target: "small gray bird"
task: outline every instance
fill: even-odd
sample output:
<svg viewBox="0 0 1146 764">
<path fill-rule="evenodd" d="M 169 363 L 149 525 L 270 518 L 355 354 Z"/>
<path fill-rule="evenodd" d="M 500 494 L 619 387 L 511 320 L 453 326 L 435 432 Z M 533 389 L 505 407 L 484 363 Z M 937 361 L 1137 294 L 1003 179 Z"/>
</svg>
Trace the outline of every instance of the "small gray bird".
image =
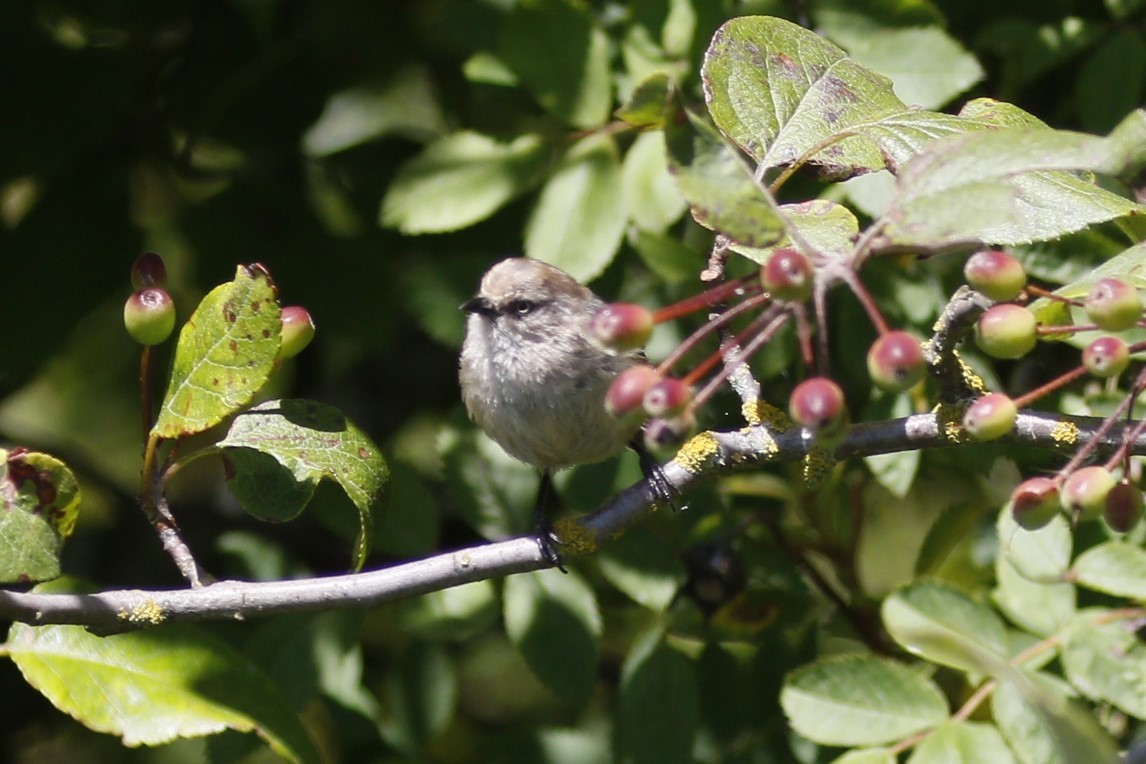
<svg viewBox="0 0 1146 764">
<path fill-rule="evenodd" d="M 618 419 L 605 412 L 605 395 L 616 374 L 643 360 L 643 353 L 613 354 L 592 344 L 586 336 L 587 323 L 604 302 L 564 271 L 540 261 L 512 257 L 495 264 L 484 274 L 477 295 L 460 307 L 469 314 L 460 364 L 461 394 L 472 419 L 510 455 L 543 471 L 535 513 L 542 551 L 551 562 L 557 562 L 544 509 L 551 486 L 552 470 L 605 460 L 632 446 L 639 424 L 631 419 Z M 656 465 L 646 451 L 638 447 L 646 473 Z"/>
</svg>

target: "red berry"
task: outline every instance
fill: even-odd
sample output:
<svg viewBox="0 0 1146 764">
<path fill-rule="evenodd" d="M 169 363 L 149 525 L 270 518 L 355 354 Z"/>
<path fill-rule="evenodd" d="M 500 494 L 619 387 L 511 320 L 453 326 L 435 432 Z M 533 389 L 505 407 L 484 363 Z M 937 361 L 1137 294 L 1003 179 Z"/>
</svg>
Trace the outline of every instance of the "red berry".
<svg viewBox="0 0 1146 764">
<path fill-rule="evenodd" d="M 1101 378 L 1116 377 L 1126 369 L 1130 361 L 1129 345 L 1119 337 L 1107 336 L 1096 339 L 1083 350 L 1082 357 L 1083 364 L 1091 375 Z"/>
<path fill-rule="evenodd" d="M 1045 477 L 1035 477 L 1026 480 L 1016 487 L 1011 496 L 1012 516 L 1018 525 L 1027 530 L 1037 530 L 1048 524 L 1058 513 L 1060 508 L 1059 490 L 1054 481 Z"/>
<path fill-rule="evenodd" d="M 593 342 L 606 349 L 617 352 L 622 352 L 642 348 L 647 343 L 655 324 L 652 312 L 642 306 L 624 303 L 612 303 L 599 308 L 588 323 L 588 335 Z"/>
<path fill-rule="evenodd" d="M 880 336 L 872 345 L 867 354 L 867 365 L 872 381 L 879 387 L 887 391 L 898 392 L 911 388 L 923 377 L 925 364 L 920 342 L 917 338 L 904 331 L 890 331 Z"/>
<path fill-rule="evenodd" d="M 1001 393 L 993 392 L 980 397 L 969 406 L 964 414 L 963 423 L 964 428 L 975 440 L 984 441 L 994 440 L 1008 433 L 1013 429 L 1018 413 L 1015 403 L 1007 396 Z"/>
<path fill-rule="evenodd" d="M 966 262 L 964 268 L 964 277 L 971 287 L 994 301 L 1002 302 L 1014 299 L 1021 293 L 1026 284 L 1026 273 L 1022 265 L 1017 259 L 1003 251 L 991 249 L 975 253 Z"/>
<path fill-rule="evenodd" d="M 1088 520 L 1095 519 L 1103 512 L 1108 494 L 1116 484 L 1115 478 L 1106 468 L 1099 466 L 1091 466 L 1078 469 L 1069 476 L 1063 484 L 1061 491 L 1061 502 L 1064 509 L 1073 514 L 1080 520 Z"/>
<path fill-rule="evenodd" d="M 290 358 L 301 352 L 312 340 L 316 332 L 316 327 L 308 311 L 300 306 L 283 307 L 281 315 L 282 325 L 279 358 L 284 359 Z"/>
<path fill-rule="evenodd" d="M 814 274 L 811 264 L 807 257 L 793 248 L 787 247 L 775 250 L 761 270 L 760 275 L 762 286 L 776 299 L 795 302 L 806 300 L 812 293 Z"/>
<path fill-rule="evenodd" d="M 1124 478 L 1112 488 L 1107 495 L 1104 506 L 1103 516 L 1110 529 L 1118 533 L 1127 533 L 1135 526 L 1143 514 L 1144 502 L 1142 491 L 1138 487 Z"/>
<path fill-rule="evenodd" d="M 148 287 L 133 293 L 125 303 L 123 316 L 125 328 L 133 339 L 143 345 L 156 345 L 165 341 L 171 334 L 175 325 L 176 312 L 172 299 L 166 291 L 160 288 Z"/>
<path fill-rule="evenodd" d="M 1094 284 L 1083 303 L 1090 319 L 1103 330 L 1115 332 L 1133 327 L 1143 315 L 1143 305 L 1136 288 L 1119 279 L 1105 278 Z"/>
<path fill-rule="evenodd" d="M 1007 303 L 992 306 L 981 315 L 976 325 L 976 343 L 985 354 L 1002 359 L 1017 359 L 1029 353 L 1037 344 L 1037 322 L 1032 312 L 1024 307 Z"/>
<path fill-rule="evenodd" d="M 644 394 L 663 377 L 649 364 L 640 364 L 622 371 L 613 381 L 606 395 L 605 407 L 609 414 L 615 417 L 621 417 L 642 410 Z"/>
<path fill-rule="evenodd" d="M 166 286 L 167 278 L 166 268 L 163 259 L 157 254 L 153 252 L 144 252 L 135 259 L 131 272 L 131 279 L 133 287 L 138 291 L 149 287 L 157 287 L 162 288 Z"/>
<path fill-rule="evenodd" d="M 643 408 L 651 417 L 675 417 L 684 412 L 691 400 L 691 388 L 676 378 L 666 377 L 652 385 L 645 394 L 643 400 Z"/>
<path fill-rule="evenodd" d="M 809 431 L 814 441 L 824 445 L 831 445 L 845 433 L 848 422 L 848 418 L 843 391 L 834 381 L 823 377 L 814 377 L 801 382 L 792 392 L 789 401 L 789 412 L 792 419 Z"/>
</svg>

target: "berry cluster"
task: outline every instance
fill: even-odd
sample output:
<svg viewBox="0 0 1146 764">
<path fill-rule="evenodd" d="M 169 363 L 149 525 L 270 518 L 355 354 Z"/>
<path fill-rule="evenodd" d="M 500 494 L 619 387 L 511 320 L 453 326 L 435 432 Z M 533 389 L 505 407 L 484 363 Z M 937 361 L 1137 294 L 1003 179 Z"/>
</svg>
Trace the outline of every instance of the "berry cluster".
<svg viewBox="0 0 1146 764">
<path fill-rule="evenodd" d="M 889 328 L 855 273 L 812 258 L 791 247 L 775 249 L 756 275 L 726 283 L 657 312 L 632 304 L 608 304 L 589 323 L 590 338 L 614 352 L 630 352 L 644 345 L 656 324 L 699 310 L 723 307 L 658 365 L 640 364 L 618 376 L 607 396 L 606 407 L 614 416 L 649 419 L 644 432 L 650 447 L 680 442 L 694 427 L 695 413 L 728 378 L 742 358 L 748 358 L 790 321 L 794 320 L 805 366 L 818 371 L 794 387 L 788 400 L 788 413 L 812 444 L 831 448 L 847 434 L 850 421 L 842 388 L 827 375 L 823 316 L 818 314 L 821 343 L 819 357 L 814 357 L 806 303 L 831 281 L 843 281 L 857 296 L 879 334 L 867 352 L 867 366 L 873 385 L 888 392 L 908 391 L 923 382 L 928 368 L 921 340 L 908 332 Z M 1083 349 L 1080 366 L 1014 399 L 1001 392 L 989 392 L 965 404 L 961 430 L 973 441 L 989 441 L 1005 437 L 1014 429 L 1021 408 L 1086 374 L 1112 385 L 1128 367 L 1133 354 L 1146 349 L 1146 342 L 1132 344 L 1116 334 L 1144 324 L 1142 302 L 1136 287 L 1115 277 L 1098 279 L 1082 299 L 1070 299 L 1029 284 L 1023 264 L 1007 252 L 990 248 L 968 257 L 963 272 L 967 284 L 991 303 L 974 321 L 973 342 L 984 355 L 1001 360 L 1018 360 L 1033 351 L 1042 335 L 1062 335 L 1085 331 L 1108 332 Z M 1036 529 L 1062 510 L 1078 521 L 1104 517 L 1111 529 L 1125 533 L 1143 514 L 1143 493 L 1130 478 L 1128 449 L 1122 448 L 1104 465 L 1082 466 L 1093 453 L 1094 444 L 1085 445 L 1056 476 L 1030 478 L 1013 491 L 1012 504 L 1015 518 L 1023 528 Z M 724 332 L 724 346 L 737 348 L 735 359 L 718 351 L 680 378 L 669 373 L 701 339 L 717 330 Z M 1034 297 L 1059 301 L 1086 314 L 1087 323 L 1064 326 L 1042 326 L 1028 305 Z M 1104 425 L 1109 430 L 1146 384 L 1145 370 L 1122 406 Z M 733 336 L 728 327 L 735 318 L 754 313 L 746 327 Z M 696 383 L 723 363 L 723 368 L 698 388 Z"/>
</svg>

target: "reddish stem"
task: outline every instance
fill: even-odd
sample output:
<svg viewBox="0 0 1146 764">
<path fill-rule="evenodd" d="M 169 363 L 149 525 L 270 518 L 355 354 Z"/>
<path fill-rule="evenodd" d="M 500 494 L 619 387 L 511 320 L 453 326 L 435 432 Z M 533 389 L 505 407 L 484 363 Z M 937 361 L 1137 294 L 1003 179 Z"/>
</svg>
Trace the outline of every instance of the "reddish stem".
<svg viewBox="0 0 1146 764">
<path fill-rule="evenodd" d="M 675 348 L 657 367 L 657 371 L 662 374 L 666 373 L 686 355 L 694 349 L 703 339 L 714 331 L 727 324 L 738 316 L 753 309 L 766 304 L 771 298 L 766 294 L 758 294 L 744 300 L 701 326 Z"/>
<path fill-rule="evenodd" d="M 655 311 L 653 315 L 654 323 L 661 323 L 679 318 L 702 309 L 710 308 L 733 296 L 743 295 L 758 292 L 761 288 L 757 277 L 753 275 L 725 283 L 678 302 Z"/>
</svg>

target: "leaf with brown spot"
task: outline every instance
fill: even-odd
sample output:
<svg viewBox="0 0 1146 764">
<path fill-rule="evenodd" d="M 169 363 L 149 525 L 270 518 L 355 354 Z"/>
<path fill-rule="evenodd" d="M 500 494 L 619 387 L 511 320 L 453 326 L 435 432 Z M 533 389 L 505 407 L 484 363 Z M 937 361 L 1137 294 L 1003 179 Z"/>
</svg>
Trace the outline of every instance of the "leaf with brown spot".
<svg viewBox="0 0 1146 764">
<path fill-rule="evenodd" d="M 266 271 L 258 266 L 240 266 L 233 281 L 216 287 L 204 298 L 180 333 L 168 389 L 152 433 L 163 438 L 178 438 L 206 430 L 249 403 L 272 372 L 280 344 L 281 318 L 274 285 Z M 266 310 L 252 310 L 254 304 L 265 304 Z"/>
<path fill-rule="evenodd" d="M 80 492 L 74 476 L 66 465 L 48 454 L 20 449 L 0 450 L 0 583 L 44 581 L 60 576 L 59 557 L 64 543 L 73 530 L 80 503 Z"/>
<path fill-rule="evenodd" d="M 331 480 L 339 485 L 359 511 L 360 532 L 355 551 L 355 569 L 361 568 L 368 553 L 374 512 L 389 474 L 388 465 L 375 444 L 340 412 L 332 407 L 305 400 L 273 400 L 259 405 L 237 416 L 219 446 L 223 449 L 230 467 L 228 478 L 231 491 L 250 514 L 268 521 L 286 521 L 294 518 L 305 508 L 321 480 Z"/>
</svg>

